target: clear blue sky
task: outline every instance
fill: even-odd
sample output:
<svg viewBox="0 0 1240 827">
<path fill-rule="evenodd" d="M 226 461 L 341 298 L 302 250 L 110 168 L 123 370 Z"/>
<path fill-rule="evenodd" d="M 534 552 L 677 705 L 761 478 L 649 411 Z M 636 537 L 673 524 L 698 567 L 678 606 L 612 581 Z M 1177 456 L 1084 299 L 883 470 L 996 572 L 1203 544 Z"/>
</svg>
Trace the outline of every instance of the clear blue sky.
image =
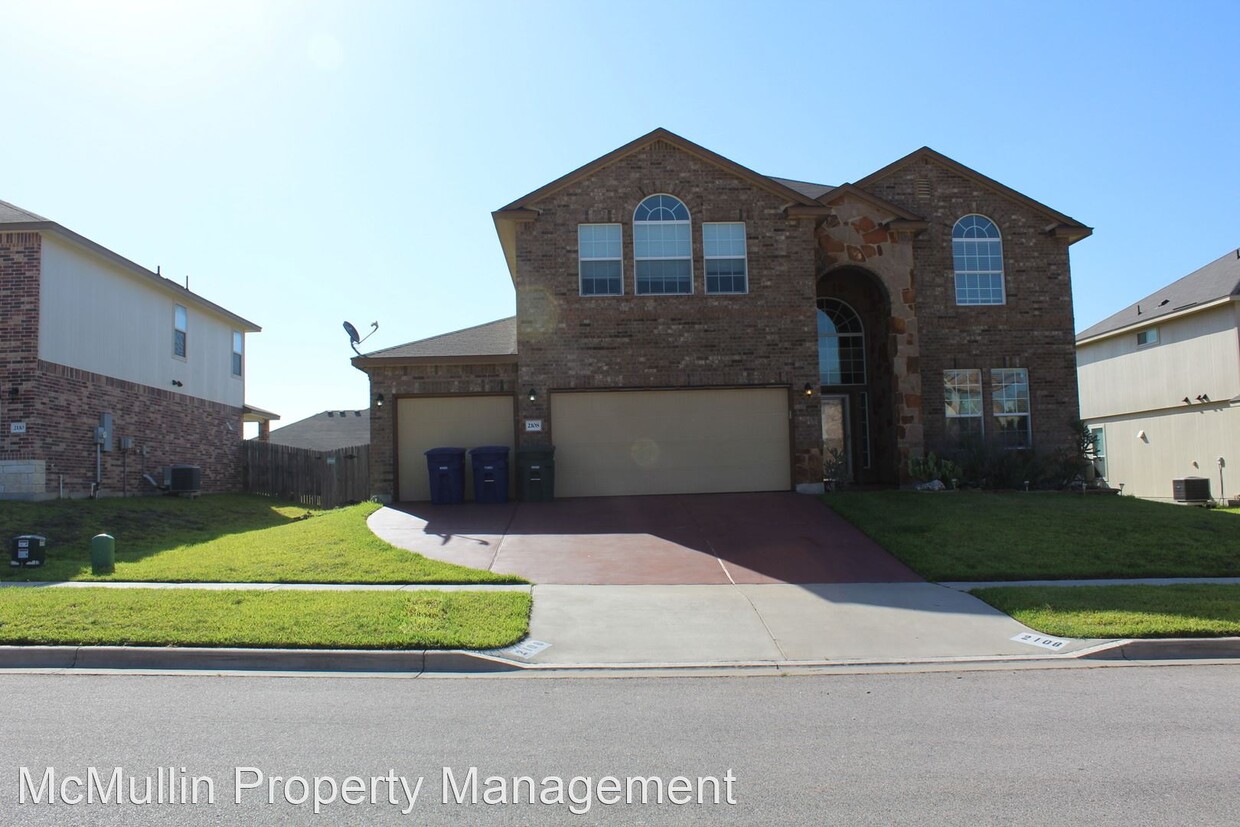
<svg viewBox="0 0 1240 827">
<path fill-rule="evenodd" d="M 323 409 L 367 406 L 366 376 L 352 368 L 342 320 L 381 329 L 363 348 L 376 349 L 511 315 L 513 293 L 490 216 L 491 210 L 660 125 L 762 173 L 832 184 L 856 179 L 926 144 L 1097 229 L 1071 250 L 1078 330 L 1240 245 L 1240 2 L 847 3 L 509 2 L 252 2 L 0 0 L 1 147 L 0 198 L 37 212 L 171 278 L 191 277 L 191 289 L 263 326 L 249 341 L 247 401 L 283 414 L 285 424 Z"/>
</svg>

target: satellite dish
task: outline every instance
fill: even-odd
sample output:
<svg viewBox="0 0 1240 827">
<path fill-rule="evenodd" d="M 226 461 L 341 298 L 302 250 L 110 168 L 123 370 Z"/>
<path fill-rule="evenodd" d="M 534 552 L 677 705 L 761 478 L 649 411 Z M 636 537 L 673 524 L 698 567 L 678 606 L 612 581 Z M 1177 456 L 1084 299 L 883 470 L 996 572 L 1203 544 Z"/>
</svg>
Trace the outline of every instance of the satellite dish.
<svg viewBox="0 0 1240 827">
<path fill-rule="evenodd" d="M 346 320 L 343 324 L 344 330 L 348 333 L 350 340 L 350 345 L 358 356 L 362 355 L 356 346 L 363 342 L 376 332 L 379 326 L 378 321 L 372 322 L 370 332 L 364 337 L 360 338 L 356 327 Z"/>
</svg>

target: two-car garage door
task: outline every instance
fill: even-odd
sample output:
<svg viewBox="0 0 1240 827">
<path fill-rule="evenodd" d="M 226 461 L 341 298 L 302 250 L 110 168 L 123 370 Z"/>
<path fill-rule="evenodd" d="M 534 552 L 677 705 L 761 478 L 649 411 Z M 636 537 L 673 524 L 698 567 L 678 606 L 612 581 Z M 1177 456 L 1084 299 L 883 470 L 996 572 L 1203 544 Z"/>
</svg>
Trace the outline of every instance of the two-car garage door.
<svg viewBox="0 0 1240 827">
<path fill-rule="evenodd" d="M 780 490 L 791 486 L 788 390 L 777 388 L 750 389 L 552 392 L 549 429 L 556 448 L 556 497 Z M 407 502 L 430 499 L 424 450 L 445 446 L 514 445 L 513 396 L 403 397 L 397 403 L 398 474 L 399 498 Z M 467 498 L 472 499 L 472 485 L 467 464 Z"/>
<path fill-rule="evenodd" d="M 735 389 L 586 392 L 557 392 L 551 394 L 551 431 L 556 450 L 556 497 L 783 490 L 791 486 L 788 390 L 777 388 L 755 389 Z"/>
</svg>

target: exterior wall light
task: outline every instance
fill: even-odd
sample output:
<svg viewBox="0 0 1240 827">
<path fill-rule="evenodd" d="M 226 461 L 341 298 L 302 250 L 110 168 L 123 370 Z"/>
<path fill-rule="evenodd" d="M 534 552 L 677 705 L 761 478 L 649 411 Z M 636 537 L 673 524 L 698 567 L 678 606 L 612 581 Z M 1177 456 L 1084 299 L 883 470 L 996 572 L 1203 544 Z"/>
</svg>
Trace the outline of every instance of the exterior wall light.
<svg viewBox="0 0 1240 827">
<path fill-rule="evenodd" d="M 379 393 L 375 400 L 375 407 L 379 408 L 383 407 L 385 400 L 384 394 Z"/>
<path fill-rule="evenodd" d="M 805 397 L 811 397 L 813 394 L 813 389 L 812 384 L 808 382 L 804 384 L 803 390 Z"/>
<path fill-rule="evenodd" d="M 529 402 L 535 402 L 537 399 L 537 394 L 535 388 L 530 388 L 527 394 Z"/>
</svg>

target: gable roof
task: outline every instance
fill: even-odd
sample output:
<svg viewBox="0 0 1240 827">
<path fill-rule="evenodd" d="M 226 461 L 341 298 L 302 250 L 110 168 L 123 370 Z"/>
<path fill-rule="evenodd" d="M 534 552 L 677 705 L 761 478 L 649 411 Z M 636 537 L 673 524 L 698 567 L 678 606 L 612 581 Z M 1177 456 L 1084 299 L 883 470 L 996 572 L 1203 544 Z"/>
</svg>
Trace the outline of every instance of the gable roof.
<svg viewBox="0 0 1240 827">
<path fill-rule="evenodd" d="M 636 139 L 519 198 L 498 210 L 497 214 L 523 209 L 553 193 L 595 173 L 657 142 L 661 141 L 719 167 L 763 189 L 786 198 L 797 204 L 813 205 L 814 199 L 780 180 L 765 176 L 665 129 L 660 127 Z"/>
<path fill-rule="evenodd" d="M 1045 215 L 1052 222 L 1059 225 L 1055 230 L 1069 239 L 1069 243 L 1074 243 L 1092 234 L 1092 228 L 1068 216 L 966 166 L 928 147 L 924 146 L 855 182 L 853 186 L 864 189 L 895 170 L 921 159 L 928 159 L 984 186 L 995 192 Z"/>
<path fill-rule="evenodd" d="M 0 232 L 44 232 L 51 233 L 112 263 L 185 302 L 208 310 L 224 317 L 246 332 L 261 332 L 260 326 L 190 291 L 177 283 L 147 269 L 105 247 L 70 230 L 57 223 L 5 201 L 0 201 Z"/>
<path fill-rule="evenodd" d="M 790 205 L 812 214 L 823 209 L 822 205 L 800 188 L 789 185 L 793 183 L 763 175 L 660 127 L 580 167 L 521 197 L 492 213 L 493 219 L 511 276 L 516 277 L 515 245 L 516 224 L 535 220 L 538 214 L 531 206 L 542 199 L 595 173 L 657 142 L 663 142 L 716 166 L 757 187 L 788 200 Z"/>
<path fill-rule="evenodd" d="M 326 451 L 370 444 L 370 410 L 331 410 L 321 412 L 271 431 L 267 441 L 273 444 L 304 448 L 319 451 Z"/>
<path fill-rule="evenodd" d="M 515 316 L 387 348 L 356 357 L 352 361 L 355 367 L 362 368 L 367 366 L 457 362 L 515 362 L 517 352 Z"/>
<path fill-rule="evenodd" d="M 1240 249 L 1236 249 L 1174 282 L 1079 333 L 1076 339 L 1078 344 L 1127 329 L 1146 325 L 1158 320 L 1194 312 L 1222 301 L 1240 298 Z"/>
</svg>

